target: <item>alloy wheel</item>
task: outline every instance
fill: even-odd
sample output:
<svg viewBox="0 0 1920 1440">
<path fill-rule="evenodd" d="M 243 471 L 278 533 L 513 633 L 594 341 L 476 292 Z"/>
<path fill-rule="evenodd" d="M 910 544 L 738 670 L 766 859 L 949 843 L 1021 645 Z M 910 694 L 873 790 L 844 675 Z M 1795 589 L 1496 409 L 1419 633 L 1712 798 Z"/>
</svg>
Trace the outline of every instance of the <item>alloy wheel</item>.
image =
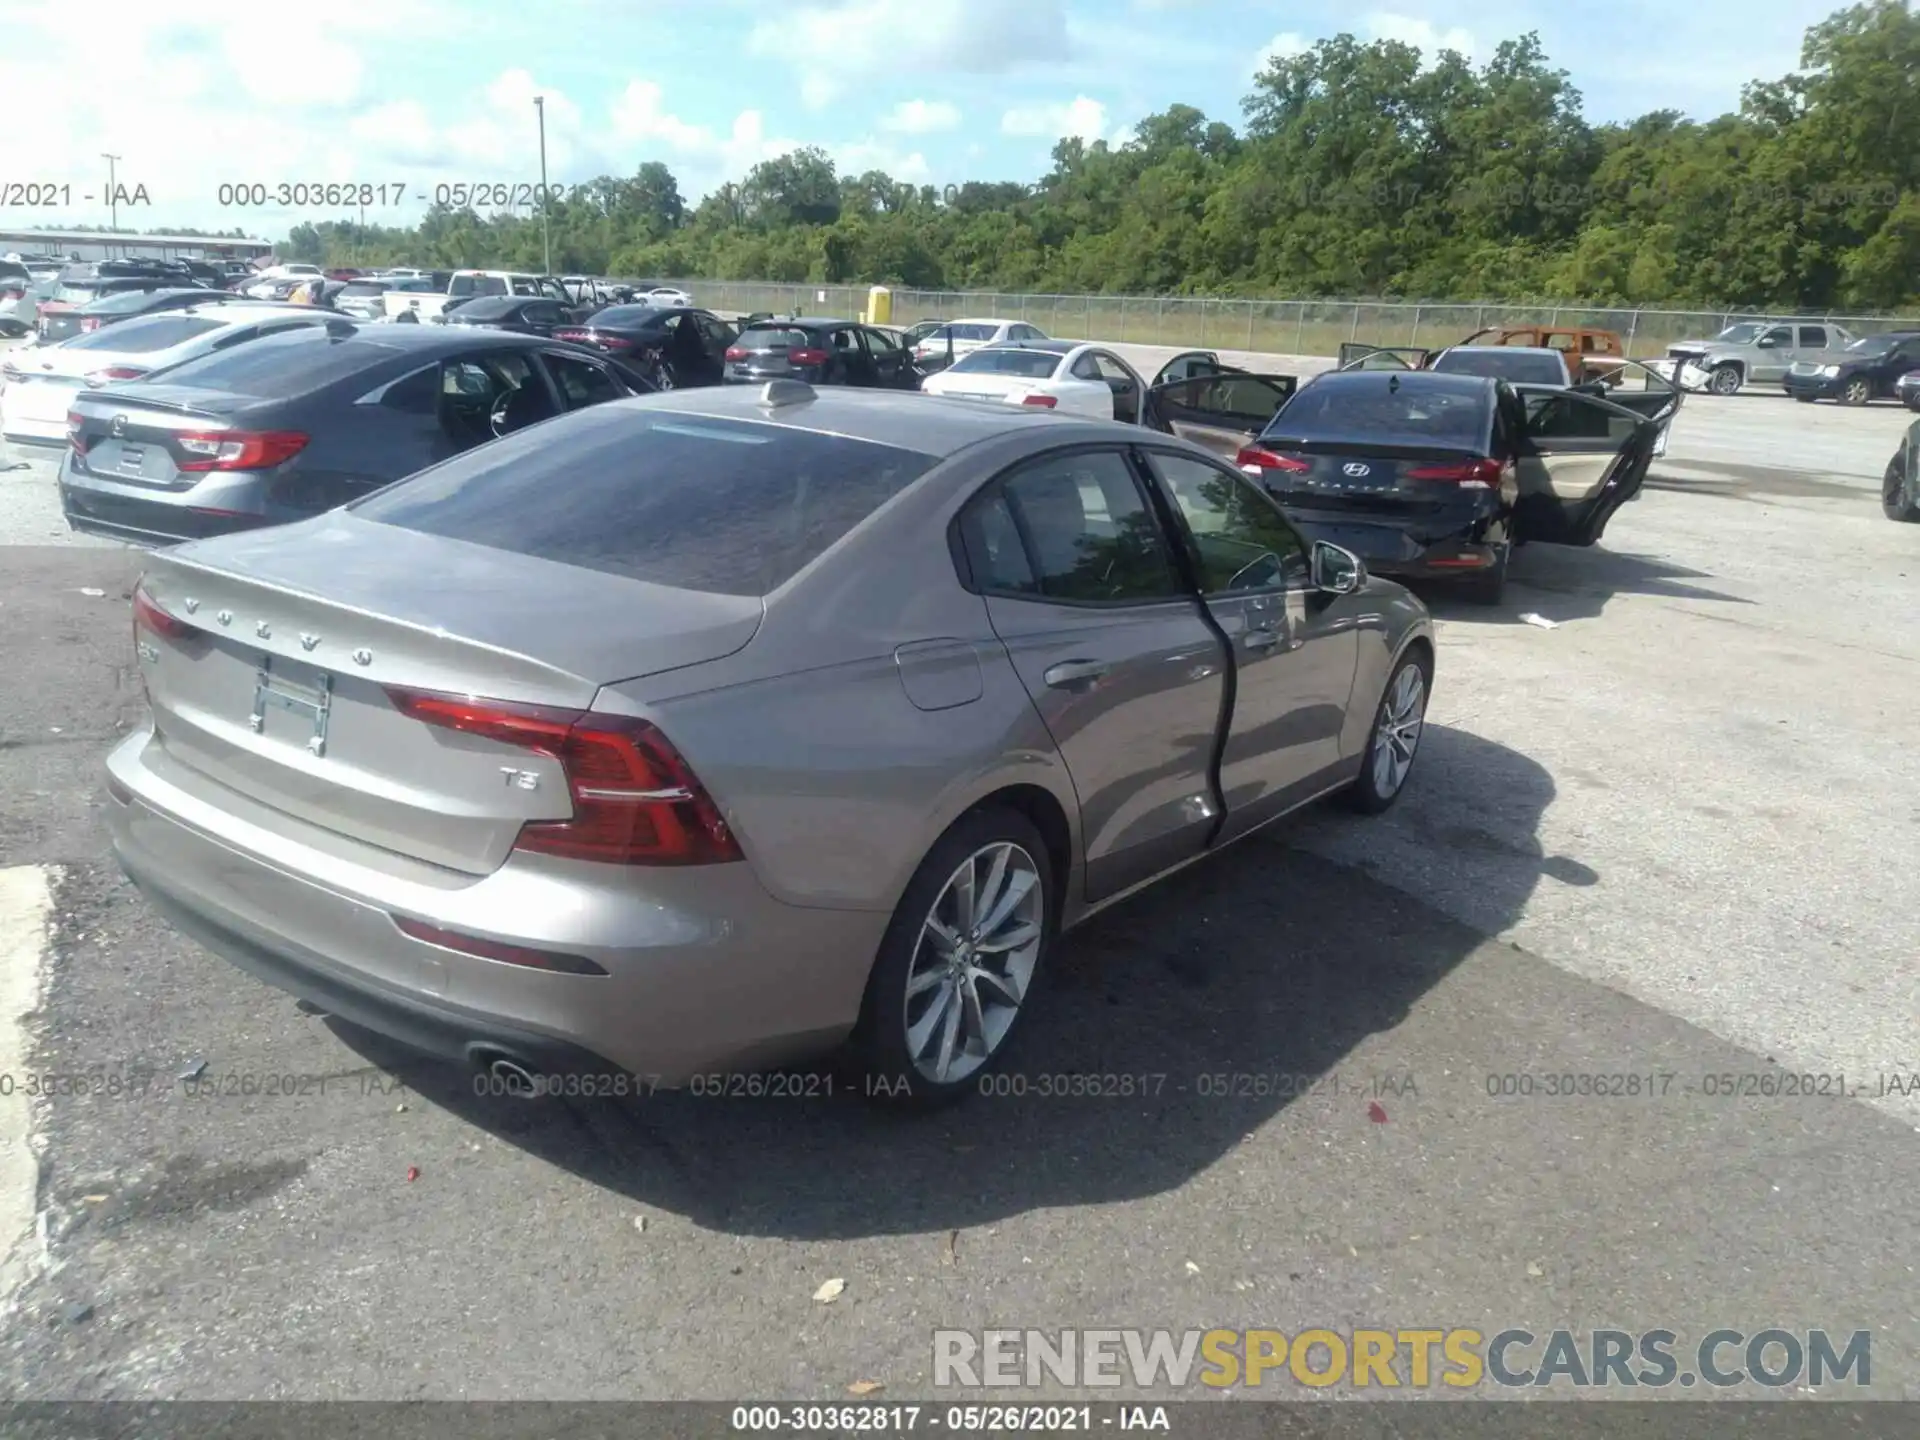
<svg viewBox="0 0 1920 1440">
<path fill-rule="evenodd" d="M 1741 387 L 1742 377 L 1738 367 L 1731 365 L 1721 365 L 1712 372 L 1709 387 L 1715 395 L 1728 396 L 1735 394 Z"/>
<path fill-rule="evenodd" d="M 1025 848 L 1007 840 L 984 845 L 955 869 L 924 919 L 908 969 L 903 1020 L 907 1054 L 923 1077 L 943 1086 L 965 1080 L 993 1058 L 1016 1018 L 1032 981 L 1045 930 L 1046 898 L 1039 868 Z"/>
<path fill-rule="evenodd" d="M 1374 787 L 1383 799 L 1397 794 L 1411 769 L 1423 727 L 1426 693 L 1424 677 L 1416 664 L 1403 665 L 1382 703 L 1382 711 L 1370 760 Z"/>
<path fill-rule="evenodd" d="M 1864 405 L 1870 399 L 1868 382 L 1860 377 L 1850 381 L 1844 389 L 1844 398 L 1849 405 Z"/>
</svg>

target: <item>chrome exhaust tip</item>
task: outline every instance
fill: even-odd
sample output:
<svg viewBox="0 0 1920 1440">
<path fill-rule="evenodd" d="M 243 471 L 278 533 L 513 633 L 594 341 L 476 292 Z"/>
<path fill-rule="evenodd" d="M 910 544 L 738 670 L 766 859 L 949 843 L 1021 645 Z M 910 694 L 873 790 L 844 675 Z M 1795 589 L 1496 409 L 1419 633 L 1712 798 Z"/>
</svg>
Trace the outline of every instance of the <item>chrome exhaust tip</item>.
<svg viewBox="0 0 1920 1440">
<path fill-rule="evenodd" d="M 517 1061 L 507 1056 L 496 1056 L 486 1063 L 484 1072 L 488 1080 L 491 1093 L 527 1100 L 538 1098 L 545 1092 L 541 1077 Z"/>
</svg>

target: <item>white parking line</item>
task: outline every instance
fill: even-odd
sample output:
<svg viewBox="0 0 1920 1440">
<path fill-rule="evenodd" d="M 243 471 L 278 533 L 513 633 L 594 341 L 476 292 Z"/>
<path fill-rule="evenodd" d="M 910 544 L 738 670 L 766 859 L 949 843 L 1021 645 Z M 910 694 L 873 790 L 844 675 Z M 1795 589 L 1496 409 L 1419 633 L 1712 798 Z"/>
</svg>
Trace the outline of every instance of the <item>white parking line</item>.
<svg viewBox="0 0 1920 1440">
<path fill-rule="evenodd" d="M 24 1079 L 27 1050 L 26 1020 L 39 1006 L 52 900 L 49 873 L 45 866 L 31 865 L 0 869 L 0 1308 L 32 1273 L 38 1168 L 31 1141 L 32 1105 Z"/>
</svg>

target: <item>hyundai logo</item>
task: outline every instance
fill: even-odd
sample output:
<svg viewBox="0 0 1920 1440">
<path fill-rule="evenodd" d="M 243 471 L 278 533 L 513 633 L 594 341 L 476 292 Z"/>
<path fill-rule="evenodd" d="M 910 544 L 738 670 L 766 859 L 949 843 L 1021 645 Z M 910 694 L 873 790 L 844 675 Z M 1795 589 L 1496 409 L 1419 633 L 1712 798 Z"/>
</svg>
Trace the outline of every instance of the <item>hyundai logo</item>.
<svg viewBox="0 0 1920 1440">
<path fill-rule="evenodd" d="M 1345 475 L 1356 478 L 1370 474 L 1370 467 L 1363 463 L 1353 462 L 1345 464 L 1342 468 Z"/>
</svg>

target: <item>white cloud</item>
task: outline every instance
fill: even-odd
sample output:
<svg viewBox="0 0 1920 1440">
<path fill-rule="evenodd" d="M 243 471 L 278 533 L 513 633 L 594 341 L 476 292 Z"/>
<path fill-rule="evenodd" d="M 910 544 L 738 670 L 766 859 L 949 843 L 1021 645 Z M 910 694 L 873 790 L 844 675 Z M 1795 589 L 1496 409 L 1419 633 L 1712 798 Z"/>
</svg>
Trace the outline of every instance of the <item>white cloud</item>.
<svg viewBox="0 0 1920 1440">
<path fill-rule="evenodd" d="M 1107 124 L 1106 106 L 1082 94 L 1070 102 L 1011 108 L 1003 114 L 1000 129 L 1006 135 L 1044 138 L 1052 140 L 1070 136 L 1081 138 L 1090 144 L 1106 136 Z"/>
<path fill-rule="evenodd" d="M 1280 59 L 1287 59 L 1307 52 L 1312 48 L 1311 43 L 1297 32 L 1288 31 L 1277 34 L 1256 54 L 1251 73 L 1256 77 L 1264 73 L 1271 62 Z"/>
<path fill-rule="evenodd" d="M 961 121 L 961 113 L 955 104 L 945 101 L 931 101 L 915 98 L 896 105 L 879 123 L 881 129 L 906 134 L 924 134 L 956 129 Z"/>
<path fill-rule="evenodd" d="M 1424 62 L 1431 65 L 1444 50 L 1454 50 L 1471 59 L 1477 52 L 1477 42 L 1473 33 L 1463 27 L 1453 27 L 1442 31 L 1429 20 L 1389 12 L 1377 11 L 1367 15 L 1364 22 L 1371 39 L 1398 41 L 1412 46 L 1421 51 Z"/>
<path fill-rule="evenodd" d="M 843 177 L 855 176 L 871 170 L 882 171 L 896 180 L 920 184 L 930 180 L 931 169 L 924 155 L 919 151 L 903 152 L 883 142 L 866 140 L 828 148 L 838 173 Z"/>
<path fill-rule="evenodd" d="M 692 202 L 725 181 L 739 179 L 756 164 L 799 147 L 803 142 L 795 139 L 767 136 L 763 113 L 753 108 L 739 112 L 725 133 L 684 120 L 666 109 L 662 87 L 651 81 L 632 81 L 612 107 L 611 136 L 621 154 L 651 151 L 671 167 L 686 197 Z"/>
<path fill-rule="evenodd" d="M 756 24 L 747 43 L 750 54 L 791 64 L 799 73 L 803 103 L 817 109 L 829 105 L 846 90 L 848 83 L 922 68 L 950 74 L 995 74 L 1070 58 L 1071 51 L 1064 0 L 844 0 L 840 3 L 805 5 Z"/>
</svg>

